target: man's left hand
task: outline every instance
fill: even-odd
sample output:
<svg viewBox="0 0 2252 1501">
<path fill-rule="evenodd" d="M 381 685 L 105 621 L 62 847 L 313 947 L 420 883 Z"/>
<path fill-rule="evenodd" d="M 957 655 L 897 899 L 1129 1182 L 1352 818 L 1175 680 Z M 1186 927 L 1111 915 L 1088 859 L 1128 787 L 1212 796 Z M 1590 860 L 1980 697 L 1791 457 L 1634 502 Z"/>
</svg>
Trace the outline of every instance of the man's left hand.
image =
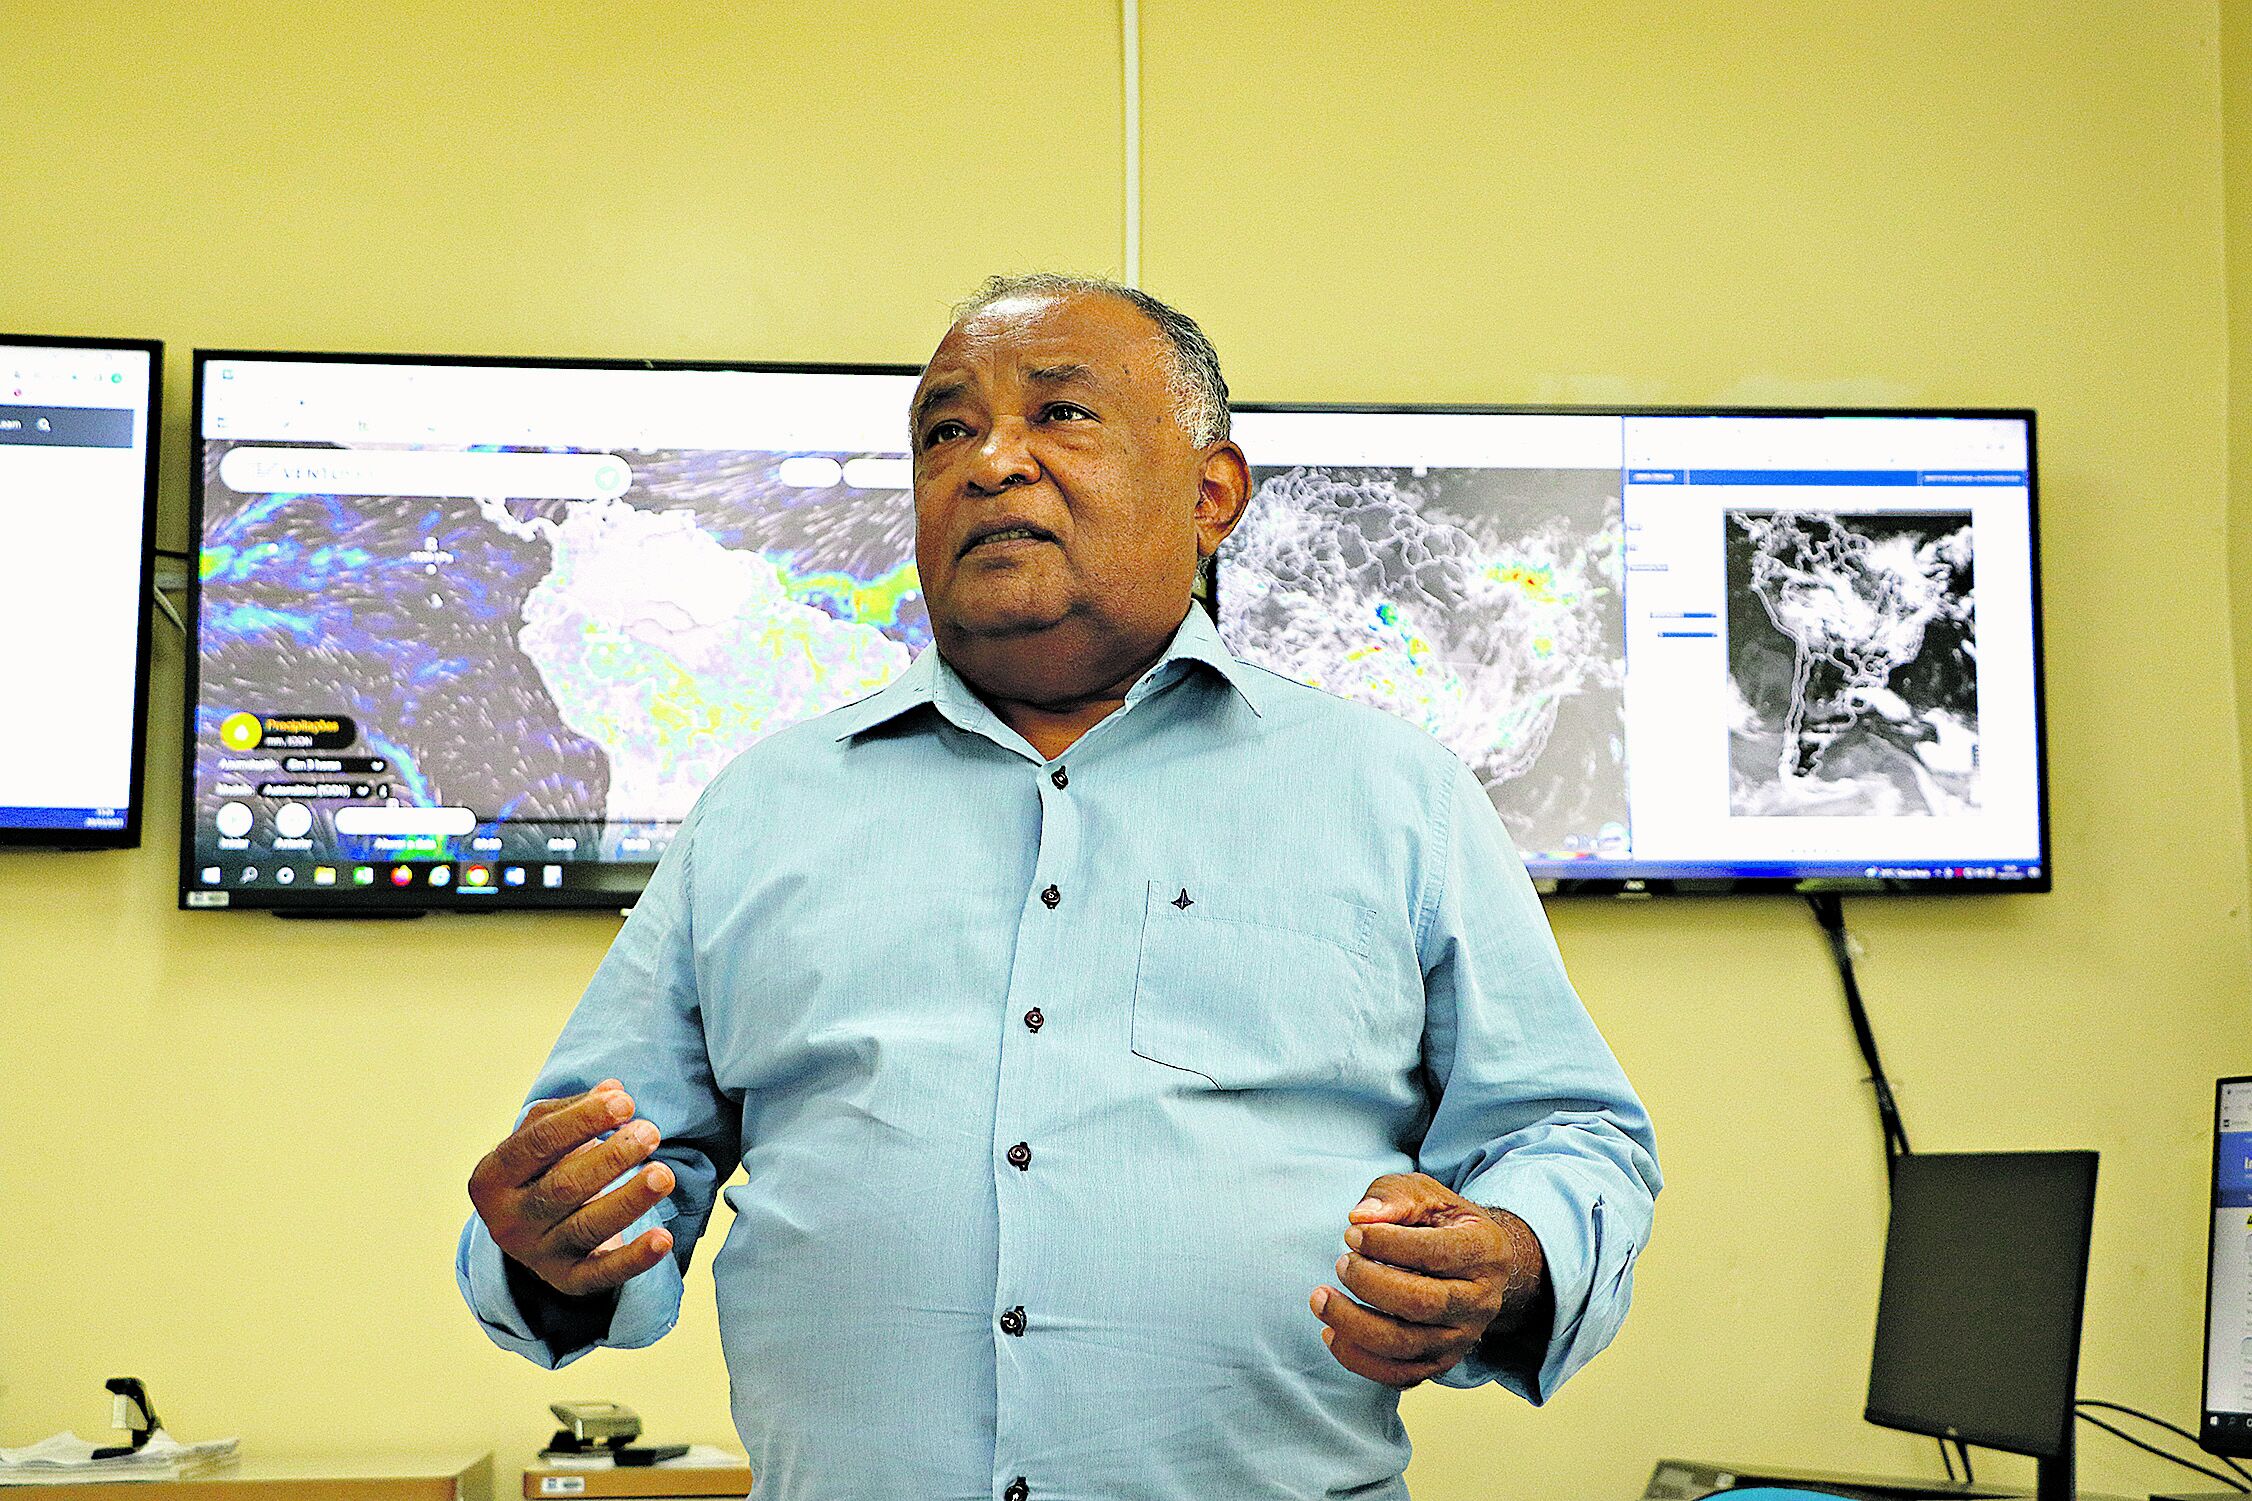
<svg viewBox="0 0 2252 1501">
<path fill-rule="evenodd" d="M 1514 1330 L 1534 1307 L 1546 1281 L 1545 1259 L 1533 1230 L 1513 1214 L 1473 1204 L 1426 1174 L 1379 1176 L 1347 1218 L 1346 1253 L 1337 1263 L 1338 1279 L 1352 1297 L 1326 1285 L 1315 1290 L 1309 1304 L 1326 1326 L 1321 1336 L 1339 1363 L 1360 1376 L 1405 1389 L 1459 1364 L 1484 1335 Z"/>
</svg>

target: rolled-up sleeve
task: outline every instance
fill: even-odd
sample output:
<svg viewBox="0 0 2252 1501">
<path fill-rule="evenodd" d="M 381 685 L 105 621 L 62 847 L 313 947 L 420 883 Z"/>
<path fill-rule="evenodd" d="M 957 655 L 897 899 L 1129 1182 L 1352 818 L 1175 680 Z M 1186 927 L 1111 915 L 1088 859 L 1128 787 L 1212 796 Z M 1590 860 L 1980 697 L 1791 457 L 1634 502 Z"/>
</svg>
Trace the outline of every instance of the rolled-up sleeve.
<svg viewBox="0 0 2252 1501">
<path fill-rule="evenodd" d="M 674 1327 L 681 1306 L 684 1272 L 713 1209 L 718 1188 L 740 1159 L 740 1108 L 716 1086 L 711 1068 L 696 975 L 692 905 L 695 814 L 691 814 L 624 924 L 538 1075 L 517 1121 L 539 1100 L 581 1093 L 606 1078 L 617 1078 L 663 1137 L 654 1157 L 674 1171 L 674 1190 L 624 1232 L 628 1240 L 657 1225 L 667 1225 L 674 1239 L 670 1255 L 610 1294 L 590 1299 L 567 1298 L 519 1272 L 515 1279 L 481 1219 L 472 1213 L 457 1244 L 456 1277 L 463 1297 L 493 1343 L 551 1369 L 566 1364 L 598 1346 L 638 1348 L 652 1343 Z"/>
<path fill-rule="evenodd" d="M 1418 1155 L 1418 1167 L 1475 1203 L 1507 1210 L 1525 1221 L 1540 1239 L 1555 1297 L 1554 1333 L 1545 1351 L 1514 1365 L 1487 1343 L 1438 1380 L 1462 1388 L 1493 1380 L 1539 1404 L 1613 1339 L 1631 1300 L 1633 1264 L 1649 1237 L 1660 1179 L 1648 1115 L 1565 975 L 1546 917 L 1507 833 L 1475 777 L 1457 764 L 1435 825 L 1444 831 L 1444 856 L 1417 935 L 1426 995 L 1424 1058 L 1438 1100 Z"/>
</svg>

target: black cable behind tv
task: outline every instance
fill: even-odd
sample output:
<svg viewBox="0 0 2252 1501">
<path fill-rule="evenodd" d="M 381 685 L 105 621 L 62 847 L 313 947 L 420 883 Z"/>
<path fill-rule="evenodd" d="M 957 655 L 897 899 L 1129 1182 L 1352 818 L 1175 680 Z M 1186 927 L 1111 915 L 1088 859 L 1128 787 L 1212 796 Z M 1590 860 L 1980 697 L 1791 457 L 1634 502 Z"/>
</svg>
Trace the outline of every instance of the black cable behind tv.
<svg viewBox="0 0 2252 1501">
<path fill-rule="evenodd" d="M 1868 1069 L 1884 1139 L 1888 1169 L 1911 1150 L 1901 1115 L 1878 1053 L 1873 1031 L 1859 990 L 1843 916 L 1841 898 L 1834 892 L 1809 893 L 1807 902 L 1828 939 L 1839 974 L 1856 1040 Z"/>
</svg>

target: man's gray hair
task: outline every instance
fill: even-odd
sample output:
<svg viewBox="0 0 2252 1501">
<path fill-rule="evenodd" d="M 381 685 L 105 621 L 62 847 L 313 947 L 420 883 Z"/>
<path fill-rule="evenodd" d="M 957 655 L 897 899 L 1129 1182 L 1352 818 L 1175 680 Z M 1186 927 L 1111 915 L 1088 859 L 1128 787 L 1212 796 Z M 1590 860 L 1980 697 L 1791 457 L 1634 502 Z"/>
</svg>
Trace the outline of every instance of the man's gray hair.
<svg viewBox="0 0 2252 1501">
<path fill-rule="evenodd" d="M 1178 421 L 1193 446 L 1201 449 L 1230 437 L 1229 395 L 1214 346 L 1194 320 L 1144 291 L 1105 278 L 1054 273 L 1033 273 L 1015 276 L 995 275 L 954 310 L 957 323 L 1006 298 L 1099 295 L 1125 301 L 1148 317 L 1163 335 L 1168 381 Z"/>
</svg>

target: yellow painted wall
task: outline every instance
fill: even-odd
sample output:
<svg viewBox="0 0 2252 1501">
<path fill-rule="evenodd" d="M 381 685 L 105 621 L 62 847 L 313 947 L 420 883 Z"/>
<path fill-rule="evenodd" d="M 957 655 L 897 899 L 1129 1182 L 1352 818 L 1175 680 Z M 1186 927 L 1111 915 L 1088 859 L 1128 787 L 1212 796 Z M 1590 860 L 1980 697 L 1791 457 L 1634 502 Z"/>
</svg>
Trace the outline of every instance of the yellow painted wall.
<svg viewBox="0 0 2252 1501">
<path fill-rule="evenodd" d="M 2213 0 L 1633 4 L 1260 5 L 1154 0 L 1145 5 L 1147 283 L 1206 321 L 1244 398 L 2020 403 L 2040 408 L 2057 892 L 2050 897 L 1853 903 L 1873 1016 L 1920 1148 L 2097 1147 L 2105 1153 L 2082 1389 L 2187 1419 L 2196 1413 L 2207 1095 L 2216 1072 L 2252 1071 L 2243 792 L 2230 640 L 2226 287 L 2252 298 L 2224 243 L 2221 22 Z M 992 268 L 1120 269 L 1116 14 L 1104 4 L 881 3 L 858 7 L 0 3 L 0 328 L 171 340 L 165 540 L 180 541 L 188 347 L 214 345 L 711 358 L 920 359 L 953 299 Z M 724 1375 L 702 1272 L 680 1329 L 649 1352 L 603 1352 L 552 1376 L 488 1347 L 456 1300 L 448 1266 L 468 1167 L 497 1134 L 616 924 L 596 917 L 451 919 L 358 927 L 171 910 L 179 642 L 159 632 L 147 847 L 134 854 L 0 857 L 0 1050 L 14 1139 L 0 1154 L 0 1443 L 106 1424 L 105 1375 L 142 1374 L 179 1434 L 235 1433 L 268 1452 L 461 1442 L 519 1460 L 544 1437 L 548 1399 L 607 1395 L 639 1406 L 658 1437 L 728 1438 Z M 1538 1413 L 1496 1392 L 1416 1391 L 1406 1404 L 1422 1501 L 1632 1497 L 1660 1452 L 1929 1471 L 1932 1446 L 1859 1421 L 1883 1219 L 1876 1132 L 1824 949 L 1798 906 L 1769 901 L 1559 906 L 1554 917 L 1577 980 L 1656 1113 L 1670 1182 L 1630 1323 L 1614 1350 Z M 2090 1483 L 2139 1495 L 2164 1471 L 2098 1435 L 2082 1446 Z"/>
<path fill-rule="evenodd" d="M 2221 0 L 2221 38 L 2224 103 L 2224 184 L 2228 304 L 2230 581 L 2236 655 L 2236 699 L 2248 808 L 2252 808 L 2252 0 Z"/>
</svg>

